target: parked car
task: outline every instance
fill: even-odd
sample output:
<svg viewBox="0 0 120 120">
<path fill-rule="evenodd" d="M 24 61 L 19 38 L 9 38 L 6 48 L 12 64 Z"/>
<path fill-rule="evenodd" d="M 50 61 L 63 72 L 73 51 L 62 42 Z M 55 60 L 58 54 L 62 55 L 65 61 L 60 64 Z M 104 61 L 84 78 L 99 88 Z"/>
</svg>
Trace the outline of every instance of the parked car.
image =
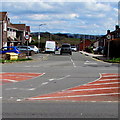
<svg viewBox="0 0 120 120">
<path fill-rule="evenodd" d="M 70 53 L 68 54 L 72 55 L 72 52 L 71 45 L 66 43 L 67 44 L 62 44 L 60 52 L 61 56 L 63 53 Z"/>
<path fill-rule="evenodd" d="M 39 53 L 39 49 L 34 45 L 30 45 L 31 49 L 36 53 Z"/>
<path fill-rule="evenodd" d="M 6 54 L 8 52 L 13 52 L 19 54 L 20 54 L 20 52 L 18 48 L 14 46 L 9 46 L 5 47 L 2 47 L 0 50 L 0 54 Z"/>
<path fill-rule="evenodd" d="M 29 46 L 17 46 L 18 50 L 20 50 L 20 52 L 27 54 L 25 55 L 30 55 L 30 56 L 34 54 L 35 53 L 31 47 Z"/>
<path fill-rule="evenodd" d="M 103 49 L 103 47 L 101 46 L 99 46 L 95 48 L 94 47 L 93 51 L 96 55 L 97 53 L 100 54 L 102 53 Z"/>
<path fill-rule="evenodd" d="M 72 51 L 76 52 L 77 51 L 77 47 L 75 46 L 71 46 Z"/>
</svg>

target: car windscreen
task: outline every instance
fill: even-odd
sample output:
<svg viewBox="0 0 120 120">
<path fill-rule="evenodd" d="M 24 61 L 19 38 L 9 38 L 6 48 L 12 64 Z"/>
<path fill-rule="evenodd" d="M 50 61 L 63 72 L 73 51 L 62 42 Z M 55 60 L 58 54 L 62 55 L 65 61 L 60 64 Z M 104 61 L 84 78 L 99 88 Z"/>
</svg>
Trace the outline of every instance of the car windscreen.
<svg viewBox="0 0 120 120">
<path fill-rule="evenodd" d="M 70 47 L 70 45 L 62 45 L 62 47 Z"/>
<path fill-rule="evenodd" d="M 15 49 L 12 47 L 8 47 L 10 48 L 4 47 L 6 48 L 2 48 L 2 51 L 13 50 Z"/>
</svg>

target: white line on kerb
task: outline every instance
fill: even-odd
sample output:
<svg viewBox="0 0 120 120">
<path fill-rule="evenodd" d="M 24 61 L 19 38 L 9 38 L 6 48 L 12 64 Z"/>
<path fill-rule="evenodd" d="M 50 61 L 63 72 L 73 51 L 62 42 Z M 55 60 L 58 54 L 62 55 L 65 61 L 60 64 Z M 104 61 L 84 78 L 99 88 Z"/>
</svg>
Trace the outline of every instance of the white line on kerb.
<svg viewBox="0 0 120 120">
<path fill-rule="evenodd" d="M 96 63 L 91 62 L 91 63 L 86 62 L 83 64 L 98 64 Z"/>
<path fill-rule="evenodd" d="M 105 94 L 95 94 L 83 95 L 79 95 L 71 96 L 67 96 L 53 97 L 42 97 L 38 98 L 40 97 L 36 98 L 28 98 L 28 100 L 39 100 L 46 99 L 50 99 L 53 98 L 51 99 L 58 98 L 63 98 L 68 97 L 66 98 L 79 97 L 85 97 L 94 96 L 98 96 L 111 95 L 116 95 L 120 94 L 120 93 L 109 93 Z"/>
<path fill-rule="evenodd" d="M 73 65 L 73 67 L 77 67 L 76 66 L 72 58 L 70 56 L 70 59 Z"/>
</svg>

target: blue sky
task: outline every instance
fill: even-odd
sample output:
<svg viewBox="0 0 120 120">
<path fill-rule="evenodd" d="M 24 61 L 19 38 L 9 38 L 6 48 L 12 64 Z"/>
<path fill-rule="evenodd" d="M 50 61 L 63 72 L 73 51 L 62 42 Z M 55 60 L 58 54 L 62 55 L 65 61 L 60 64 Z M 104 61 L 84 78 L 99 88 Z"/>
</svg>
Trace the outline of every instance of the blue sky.
<svg viewBox="0 0 120 120">
<path fill-rule="evenodd" d="M 18 24 L 19 23 L 25 24 L 29 26 L 31 26 L 31 32 L 35 32 L 39 31 L 39 25 L 42 24 L 47 24 L 40 27 L 40 31 L 45 32 L 59 33 L 57 32 L 66 33 L 86 34 L 98 35 L 105 34 L 106 34 L 106 32 L 109 28 L 112 32 L 115 28 L 115 24 L 116 26 L 118 23 L 118 2 L 117 0 L 113 2 L 105 1 L 104 2 L 93 0 L 85 2 L 83 1 L 76 1 L 74 0 L 74 2 L 67 0 L 58 0 L 58 2 L 55 2 L 55 0 L 45 0 L 47 1 L 34 0 L 31 2 L 28 0 L 26 0 L 19 2 L 16 0 L 3 0 L 5 1 L 0 3 L 2 3 L 2 7 L 1 11 L 7 11 L 10 19 L 12 23 Z"/>
</svg>

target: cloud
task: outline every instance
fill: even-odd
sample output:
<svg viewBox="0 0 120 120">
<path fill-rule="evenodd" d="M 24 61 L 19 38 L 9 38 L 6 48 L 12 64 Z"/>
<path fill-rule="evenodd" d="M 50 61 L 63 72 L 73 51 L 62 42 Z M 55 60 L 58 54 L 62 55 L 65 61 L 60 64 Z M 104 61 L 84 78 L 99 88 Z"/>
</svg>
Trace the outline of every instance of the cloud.
<svg viewBox="0 0 120 120">
<path fill-rule="evenodd" d="M 48 25 L 43 26 L 42 29 L 43 30 L 49 31 L 52 32 L 58 32 L 67 31 L 73 33 L 84 33 L 89 34 L 95 32 L 95 34 L 98 33 L 104 34 L 105 30 L 110 29 L 114 29 L 114 27 L 117 23 L 118 17 L 118 12 L 117 3 L 102 2 L 98 2 L 95 0 L 94 0 L 91 2 L 69 2 L 61 1 L 61 0 L 58 2 L 36 2 L 38 1 L 30 2 L 4 2 L 2 3 L 2 7 L 3 11 L 8 11 L 9 14 L 8 14 L 10 18 L 13 23 L 19 23 L 20 20 L 21 22 L 31 26 L 31 30 L 34 31 L 38 31 L 38 25 L 42 23 L 46 23 Z"/>
</svg>

